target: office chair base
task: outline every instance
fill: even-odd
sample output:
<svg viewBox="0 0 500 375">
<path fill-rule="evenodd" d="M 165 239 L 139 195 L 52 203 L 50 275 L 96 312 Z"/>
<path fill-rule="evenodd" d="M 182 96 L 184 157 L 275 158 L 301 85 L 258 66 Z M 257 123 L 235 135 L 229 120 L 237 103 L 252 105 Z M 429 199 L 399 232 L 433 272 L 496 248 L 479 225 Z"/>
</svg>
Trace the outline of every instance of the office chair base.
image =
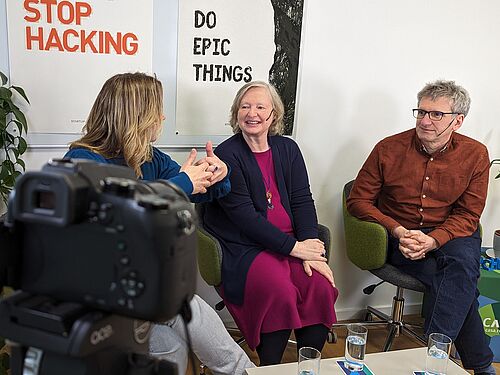
<svg viewBox="0 0 500 375">
<path fill-rule="evenodd" d="M 405 334 L 415 339 L 424 345 L 427 345 L 426 339 L 421 335 L 417 333 L 414 329 L 422 329 L 422 326 L 415 324 L 408 323 L 401 319 L 394 319 L 390 316 L 375 308 L 368 306 L 366 312 L 364 321 L 359 323 L 369 327 L 382 326 L 386 326 L 389 330 L 383 347 L 383 351 L 389 351 L 392 345 L 394 338 L 399 336 L 401 334 Z M 337 323 L 332 325 L 332 329 L 345 326 L 347 324 Z M 373 316 L 378 319 L 374 321 Z"/>
<path fill-rule="evenodd" d="M 418 334 L 414 329 L 422 329 L 423 327 L 417 324 L 413 324 L 405 322 L 401 317 L 394 319 L 386 314 L 368 305 L 367 310 L 365 318 L 370 323 L 380 323 L 385 324 L 389 326 L 389 330 L 384 346 L 383 351 L 389 351 L 392 345 L 394 338 L 399 336 L 401 334 L 406 334 L 412 337 L 424 345 L 428 345 L 423 335 Z M 378 321 L 374 321 L 368 316 L 375 316 L 381 320 Z"/>
</svg>

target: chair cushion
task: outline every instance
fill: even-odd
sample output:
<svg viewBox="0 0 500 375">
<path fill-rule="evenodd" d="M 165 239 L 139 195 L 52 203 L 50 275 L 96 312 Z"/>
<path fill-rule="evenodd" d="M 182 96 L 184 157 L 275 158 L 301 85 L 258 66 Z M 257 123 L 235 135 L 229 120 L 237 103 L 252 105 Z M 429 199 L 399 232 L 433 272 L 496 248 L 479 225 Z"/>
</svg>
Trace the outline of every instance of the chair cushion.
<svg viewBox="0 0 500 375">
<path fill-rule="evenodd" d="M 380 268 L 370 270 L 370 272 L 378 277 L 383 280 L 392 284 L 396 286 L 415 291 L 420 292 L 425 292 L 425 287 L 420 281 L 413 277 L 401 271 L 397 268 L 392 265 L 387 263 Z"/>
<path fill-rule="evenodd" d="M 363 270 L 370 270 L 380 268 L 385 264 L 387 256 L 388 235 L 386 229 L 378 223 L 363 221 L 356 218 L 347 212 L 346 200 L 349 193 L 352 182 L 344 189 L 343 200 L 343 212 L 345 239 L 347 255 L 351 262 Z"/>
<path fill-rule="evenodd" d="M 219 242 L 208 233 L 202 229 L 197 229 L 198 239 L 198 267 L 202 277 L 208 285 L 217 286 L 221 284 L 221 275 L 222 253 Z"/>
</svg>

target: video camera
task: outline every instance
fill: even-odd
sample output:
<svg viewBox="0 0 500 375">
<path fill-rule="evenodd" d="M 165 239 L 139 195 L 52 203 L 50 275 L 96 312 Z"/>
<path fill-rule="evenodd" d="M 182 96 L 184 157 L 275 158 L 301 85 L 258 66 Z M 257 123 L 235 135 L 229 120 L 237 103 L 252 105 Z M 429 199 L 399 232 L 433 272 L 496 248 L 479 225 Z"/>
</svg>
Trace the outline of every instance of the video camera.
<svg viewBox="0 0 500 375">
<path fill-rule="evenodd" d="M 0 232 L 0 284 L 20 289 L 0 303 L 0 335 L 14 344 L 11 370 L 32 368 L 28 374 L 176 374 L 172 367 L 147 358 L 150 321 L 162 322 L 173 317 L 186 307 L 195 290 L 196 257 L 195 213 L 185 193 L 175 185 L 163 180 L 148 183 L 137 181 L 130 168 L 81 160 L 61 160 L 50 161 L 38 172 L 27 172 L 19 178 L 9 200 L 7 218 Z"/>
</svg>

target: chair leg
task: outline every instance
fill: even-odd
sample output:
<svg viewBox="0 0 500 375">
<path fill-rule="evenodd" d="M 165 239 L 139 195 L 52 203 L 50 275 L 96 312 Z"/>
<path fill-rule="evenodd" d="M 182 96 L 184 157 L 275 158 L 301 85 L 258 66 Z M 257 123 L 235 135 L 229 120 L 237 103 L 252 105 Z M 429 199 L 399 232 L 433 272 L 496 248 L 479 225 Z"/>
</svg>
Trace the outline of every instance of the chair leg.
<svg viewBox="0 0 500 375">
<path fill-rule="evenodd" d="M 383 349 L 384 352 L 389 351 L 392 345 L 392 343 L 397 334 L 398 328 L 399 327 L 395 324 L 393 323 L 391 324 L 390 325 L 389 332 L 386 339 Z"/>
<path fill-rule="evenodd" d="M 391 317 L 382 312 L 377 309 L 370 306 L 368 306 L 367 309 L 367 313 L 371 314 L 383 321 L 388 322 L 391 320 Z"/>
</svg>

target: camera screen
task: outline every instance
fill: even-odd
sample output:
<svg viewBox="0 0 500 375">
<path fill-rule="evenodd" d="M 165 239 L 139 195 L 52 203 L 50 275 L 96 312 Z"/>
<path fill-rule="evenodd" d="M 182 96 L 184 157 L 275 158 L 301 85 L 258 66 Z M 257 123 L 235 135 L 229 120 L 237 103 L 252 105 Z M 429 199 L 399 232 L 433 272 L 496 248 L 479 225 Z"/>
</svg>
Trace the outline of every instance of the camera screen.
<svg viewBox="0 0 500 375">
<path fill-rule="evenodd" d="M 35 199 L 35 207 L 45 209 L 54 210 L 55 206 L 55 196 L 53 192 L 45 191 L 38 191 L 34 194 L 36 194 Z"/>
</svg>

